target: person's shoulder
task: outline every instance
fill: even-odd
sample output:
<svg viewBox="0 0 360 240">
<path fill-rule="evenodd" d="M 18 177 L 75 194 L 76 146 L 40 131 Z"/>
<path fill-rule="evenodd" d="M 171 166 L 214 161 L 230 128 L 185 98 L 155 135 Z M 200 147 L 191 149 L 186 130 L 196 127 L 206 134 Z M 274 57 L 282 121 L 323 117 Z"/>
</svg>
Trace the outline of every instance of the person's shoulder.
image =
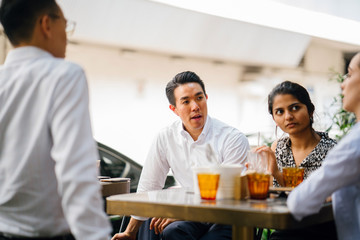
<svg viewBox="0 0 360 240">
<path fill-rule="evenodd" d="M 177 120 L 160 129 L 157 135 L 159 137 L 163 138 L 178 134 L 179 134 L 180 131 L 182 126 L 182 122 L 179 120 Z"/>
<path fill-rule="evenodd" d="M 317 131 L 316 133 L 321 137 L 322 142 L 326 145 L 330 145 L 331 147 L 337 144 L 337 141 L 334 139 L 329 137 L 329 134 L 326 132 L 321 132 Z"/>
<path fill-rule="evenodd" d="M 276 148 L 274 149 L 288 149 L 290 147 L 289 143 L 290 145 L 290 140 L 289 136 L 285 134 L 275 141 L 276 143 Z"/>
<path fill-rule="evenodd" d="M 216 135 L 218 135 L 219 139 L 224 139 L 224 136 L 228 141 L 232 141 L 236 140 L 242 142 L 247 142 L 248 144 L 248 140 L 245 134 L 235 127 L 232 126 L 217 119 L 213 118 L 209 118 L 211 122 L 212 127 Z"/>
<path fill-rule="evenodd" d="M 212 127 L 216 129 L 225 130 L 236 133 L 244 135 L 240 130 L 235 127 L 232 126 L 226 123 L 215 118 L 211 118 L 209 117 L 210 122 L 211 120 Z"/>
<path fill-rule="evenodd" d="M 275 151 L 277 147 L 278 144 L 278 140 L 275 140 L 271 145 L 272 152 L 273 151 Z"/>
<path fill-rule="evenodd" d="M 77 74 L 84 74 L 84 71 L 82 67 L 78 64 L 64 59 L 58 58 L 53 58 L 54 64 L 56 66 L 54 69 L 54 71 L 60 72 L 64 74 L 70 75 Z"/>
<path fill-rule="evenodd" d="M 360 137 L 360 133 L 359 135 L 360 129 L 360 121 L 358 122 L 353 126 L 352 127 L 348 133 L 347 135 L 356 135 L 359 139 Z"/>
<path fill-rule="evenodd" d="M 286 134 L 284 134 L 284 135 L 280 137 L 280 138 L 276 140 L 278 143 L 285 143 L 289 141 L 290 139 L 288 135 Z"/>
<path fill-rule="evenodd" d="M 52 55 L 46 55 L 44 54 L 38 58 L 34 64 L 36 64 L 36 66 L 33 70 L 40 68 L 47 73 L 48 76 L 53 79 L 69 79 L 86 78 L 85 73 L 83 69 L 79 64 L 60 58 L 53 57 Z"/>
</svg>

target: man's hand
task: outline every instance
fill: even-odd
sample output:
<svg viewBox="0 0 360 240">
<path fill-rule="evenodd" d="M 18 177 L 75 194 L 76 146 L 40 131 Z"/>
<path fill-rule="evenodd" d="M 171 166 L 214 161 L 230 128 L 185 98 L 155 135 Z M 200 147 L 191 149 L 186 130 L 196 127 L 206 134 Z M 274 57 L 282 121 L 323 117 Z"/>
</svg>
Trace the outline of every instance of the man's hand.
<svg viewBox="0 0 360 240">
<path fill-rule="evenodd" d="M 126 232 L 122 233 L 119 233 L 114 235 L 111 240 L 134 240 L 136 239 L 136 235 L 135 237 L 130 235 L 131 234 L 127 234 Z"/>
<path fill-rule="evenodd" d="M 152 218 L 150 225 L 150 230 L 154 229 L 154 230 L 156 234 L 160 234 L 165 228 L 168 225 L 173 222 L 177 221 L 177 220 L 169 218 L 154 218 L 156 217 Z"/>
<path fill-rule="evenodd" d="M 123 233 L 119 233 L 114 235 L 111 240 L 136 240 L 136 237 L 139 227 L 142 225 L 143 221 L 137 220 L 132 217 L 131 216 L 130 221 L 126 229 Z"/>
</svg>

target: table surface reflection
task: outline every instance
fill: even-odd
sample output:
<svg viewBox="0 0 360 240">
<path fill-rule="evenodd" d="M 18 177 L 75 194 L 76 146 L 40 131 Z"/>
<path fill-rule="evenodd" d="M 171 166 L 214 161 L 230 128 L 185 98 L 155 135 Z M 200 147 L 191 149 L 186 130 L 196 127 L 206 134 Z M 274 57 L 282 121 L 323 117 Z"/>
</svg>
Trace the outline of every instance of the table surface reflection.
<svg viewBox="0 0 360 240">
<path fill-rule="evenodd" d="M 238 232 L 241 228 L 247 232 L 255 227 L 281 229 L 287 229 L 298 228 L 317 224 L 329 221 L 333 219 L 331 204 L 325 204 L 319 213 L 308 217 L 299 222 L 294 219 L 287 208 L 285 198 L 271 198 L 264 200 L 239 200 L 227 199 L 211 201 L 201 200 L 200 196 L 186 189 L 165 189 L 167 190 L 152 191 L 141 193 L 136 193 L 117 195 L 111 196 L 107 198 L 107 213 L 111 214 L 132 215 L 137 215 L 147 217 L 166 217 L 184 220 L 219 223 L 233 225 L 233 229 L 237 231 L 236 236 L 239 236 Z M 245 237 L 240 239 L 247 239 Z"/>
</svg>

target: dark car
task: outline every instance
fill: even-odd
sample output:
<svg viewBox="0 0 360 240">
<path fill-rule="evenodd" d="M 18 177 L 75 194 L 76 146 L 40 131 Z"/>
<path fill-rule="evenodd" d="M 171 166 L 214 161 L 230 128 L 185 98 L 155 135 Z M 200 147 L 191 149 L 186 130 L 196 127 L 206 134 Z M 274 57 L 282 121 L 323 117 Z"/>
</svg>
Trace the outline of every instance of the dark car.
<svg viewBox="0 0 360 240">
<path fill-rule="evenodd" d="M 130 184 L 130 192 L 136 192 L 142 170 L 142 166 L 133 160 L 128 157 L 109 147 L 101 143 L 97 142 L 99 155 L 100 159 L 100 175 L 109 177 L 113 178 L 118 177 L 125 177 L 131 179 Z M 129 217 L 124 218 L 121 216 L 116 215 L 112 215 L 108 217 L 110 218 L 113 230 L 112 235 L 120 231 L 124 231 L 129 221 Z M 175 180 L 173 176 L 167 176 L 164 189 L 175 185 Z"/>
<path fill-rule="evenodd" d="M 142 170 L 142 166 L 133 160 L 128 157 L 109 147 L 101 143 L 97 142 L 100 159 L 100 176 L 107 176 L 112 178 L 119 177 L 125 177 L 131 179 L 130 186 L 130 192 L 136 192 L 137 187 L 139 182 L 140 175 Z M 167 176 L 164 189 L 175 185 L 175 180 L 173 176 Z"/>
</svg>

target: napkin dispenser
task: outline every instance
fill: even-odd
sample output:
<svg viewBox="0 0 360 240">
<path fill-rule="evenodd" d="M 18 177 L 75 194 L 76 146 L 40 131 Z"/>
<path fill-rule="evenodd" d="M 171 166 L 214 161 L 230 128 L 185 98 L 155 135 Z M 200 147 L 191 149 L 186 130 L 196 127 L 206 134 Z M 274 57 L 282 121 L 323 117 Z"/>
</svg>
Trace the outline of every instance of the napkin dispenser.
<svg viewBox="0 0 360 240">
<path fill-rule="evenodd" d="M 234 178 L 235 183 L 234 186 L 234 199 L 237 200 L 241 200 L 245 199 L 249 197 L 249 191 L 248 187 L 247 176 L 245 175 L 239 175 Z"/>
</svg>

